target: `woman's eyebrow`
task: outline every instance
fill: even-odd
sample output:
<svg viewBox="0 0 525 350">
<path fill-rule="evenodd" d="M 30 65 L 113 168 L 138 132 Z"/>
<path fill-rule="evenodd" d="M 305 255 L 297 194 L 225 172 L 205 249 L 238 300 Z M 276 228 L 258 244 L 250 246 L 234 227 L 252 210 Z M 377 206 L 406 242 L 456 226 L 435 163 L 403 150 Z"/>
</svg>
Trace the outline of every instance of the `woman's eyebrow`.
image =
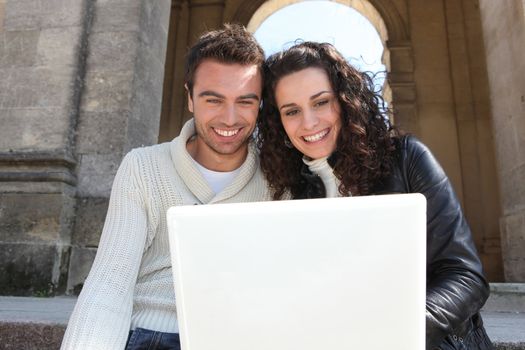
<svg viewBox="0 0 525 350">
<path fill-rule="evenodd" d="M 279 109 L 280 110 L 284 108 L 295 106 L 296 106 L 296 103 L 290 103 L 282 105 Z"/>
<path fill-rule="evenodd" d="M 324 90 L 315 94 L 310 97 L 310 100 L 314 99 L 325 93 L 332 93 L 332 91 Z"/>
<path fill-rule="evenodd" d="M 315 94 L 310 97 L 310 100 L 312 100 L 322 95 L 323 94 L 327 93 L 331 93 L 333 92 L 328 90 L 324 90 Z M 296 106 L 296 103 L 287 103 L 289 104 L 285 104 L 280 107 L 279 106 L 279 110 L 289 107 Z"/>
</svg>

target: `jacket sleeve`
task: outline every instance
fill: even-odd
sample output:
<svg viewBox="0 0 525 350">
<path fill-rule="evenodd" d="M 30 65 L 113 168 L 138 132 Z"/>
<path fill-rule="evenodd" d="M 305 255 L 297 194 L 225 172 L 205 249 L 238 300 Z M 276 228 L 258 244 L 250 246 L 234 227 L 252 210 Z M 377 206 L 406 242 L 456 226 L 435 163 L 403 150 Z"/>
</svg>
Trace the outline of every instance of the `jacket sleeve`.
<svg viewBox="0 0 525 350">
<path fill-rule="evenodd" d="M 455 329 L 479 311 L 489 296 L 489 288 L 482 271 L 482 266 L 475 247 L 471 233 L 451 184 L 443 170 L 426 146 L 413 137 L 407 137 L 404 143 L 405 149 L 404 169 L 406 181 L 410 192 L 422 193 L 427 198 L 427 281 L 426 304 L 426 346 L 427 350 L 433 349 L 439 345 L 448 334 L 453 334 Z"/>
<path fill-rule="evenodd" d="M 147 216 L 142 194 L 139 189 L 138 183 L 136 158 L 131 151 L 124 159 L 118 170 L 113 184 L 108 211 L 95 260 L 69 321 L 61 349 L 124 349 L 130 327 L 134 289 L 145 244 L 147 233 Z"/>
</svg>

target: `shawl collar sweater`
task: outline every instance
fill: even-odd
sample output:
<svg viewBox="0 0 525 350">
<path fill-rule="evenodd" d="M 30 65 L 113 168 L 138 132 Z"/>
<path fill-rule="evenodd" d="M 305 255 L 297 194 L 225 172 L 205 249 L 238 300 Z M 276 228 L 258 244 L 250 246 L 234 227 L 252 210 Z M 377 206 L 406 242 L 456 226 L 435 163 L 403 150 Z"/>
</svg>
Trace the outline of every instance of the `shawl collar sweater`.
<svg viewBox="0 0 525 350">
<path fill-rule="evenodd" d="M 125 156 L 116 174 L 111 193 L 108 211 L 95 260 L 68 324 L 61 349 L 124 349 L 129 331 L 138 327 L 165 332 L 178 332 L 166 218 L 166 211 L 171 206 L 218 203 L 262 201 L 271 199 L 267 184 L 261 172 L 255 146 L 250 142 L 247 157 L 234 181 L 219 193 L 215 194 L 194 164 L 186 148 L 186 143 L 195 133 L 194 123 L 191 119 L 184 126 L 179 137 L 170 142 L 133 150 Z"/>
</svg>

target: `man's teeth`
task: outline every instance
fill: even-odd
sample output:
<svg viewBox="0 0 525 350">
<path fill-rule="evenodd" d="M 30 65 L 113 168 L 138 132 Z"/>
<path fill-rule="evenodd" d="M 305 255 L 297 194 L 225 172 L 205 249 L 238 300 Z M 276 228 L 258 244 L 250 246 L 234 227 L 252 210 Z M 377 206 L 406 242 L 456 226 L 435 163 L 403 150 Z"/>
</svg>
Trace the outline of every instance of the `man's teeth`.
<svg viewBox="0 0 525 350">
<path fill-rule="evenodd" d="M 218 134 L 222 136 L 229 137 L 236 135 L 238 133 L 240 129 L 231 130 L 227 130 L 215 129 L 213 130 Z"/>
<path fill-rule="evenodd" d="M 314 142 L 319 140 L 323 138 L 328 132 L 328 130 L 324 130 L 316 134 L 308 136 L 303 136 L 304 139 L 308 142 Z"/>
</svg>

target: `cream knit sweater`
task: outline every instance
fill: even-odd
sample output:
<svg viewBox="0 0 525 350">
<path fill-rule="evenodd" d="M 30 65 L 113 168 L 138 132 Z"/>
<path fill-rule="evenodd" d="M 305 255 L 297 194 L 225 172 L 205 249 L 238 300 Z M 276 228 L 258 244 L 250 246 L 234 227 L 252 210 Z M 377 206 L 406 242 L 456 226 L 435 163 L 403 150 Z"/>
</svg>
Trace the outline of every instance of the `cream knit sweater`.
<svg viewBox="0 0 525 350">
<path fill-rule="evenodd" d="M 123 349 L 130 329 L 138 327 L 166 332 L 178 332 L 166 219 L 166 211 L 170 206 L 271 200 L 267 185 L 261 172 L 254 146 L 250 144 L 248 155 L 233 183 L 215 195 L 193 162 L 186 149 L 186 142 L 194 133 L 194 123 L 191 119 L 183 128 L 180 135 L 171 142 L 133 150 L 124 157 L 113 184 L 108 211 L 95 261 L 69 321 L 61 349 Z"/>
</svg>

